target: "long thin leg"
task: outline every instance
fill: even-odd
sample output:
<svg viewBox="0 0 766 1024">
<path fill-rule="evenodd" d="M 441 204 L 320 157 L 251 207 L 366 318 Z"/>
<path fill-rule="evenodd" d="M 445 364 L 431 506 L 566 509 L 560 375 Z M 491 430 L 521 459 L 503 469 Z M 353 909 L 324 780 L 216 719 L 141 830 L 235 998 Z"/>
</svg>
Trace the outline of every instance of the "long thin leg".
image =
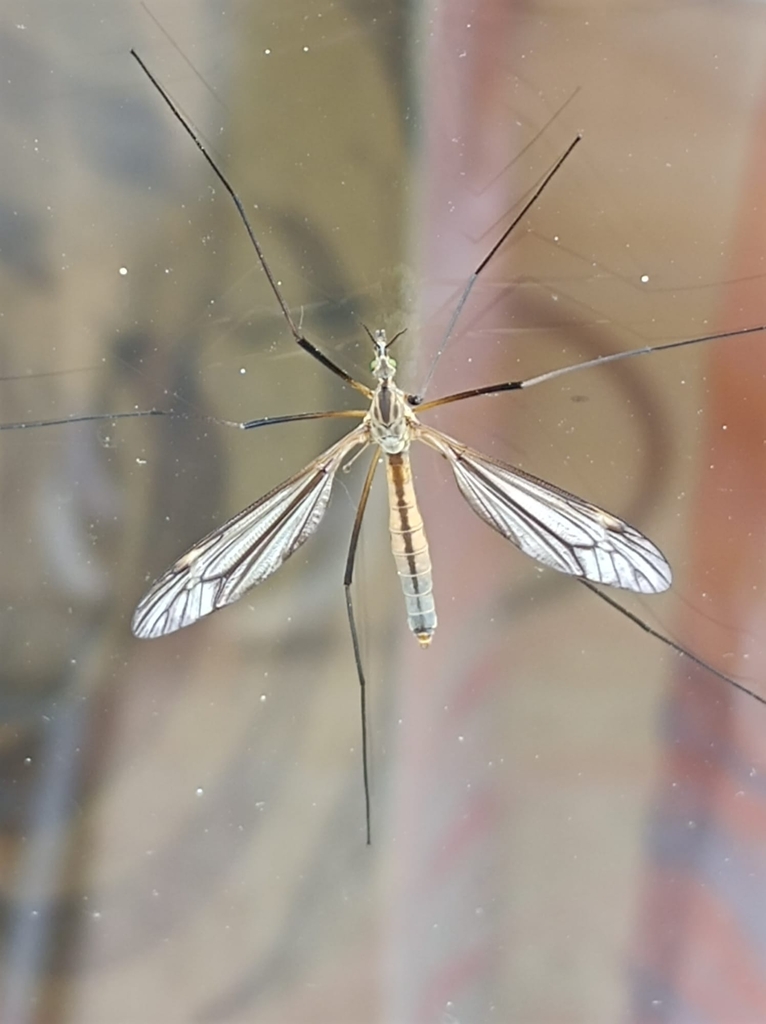
<svg viewBox="0 0 766 1024">
<path fill-rule="evenodd" d="M 608 595 L 586 580 L 580 579 L 581 583 L 596 596 L 623 615 L 649 635 L 658 640 L 679 654 L 741 692 L 753 698 L 761 704 L 766 705 L 766 698 L 753 691 L 714 667 L 685 648 L 650 626 L 639 617 Z"/>
<path fill-rule="evenodd" d="M 548 131 L 553 123 L 557 120 L 583 89 L 578 85 L 567 98 L 541 126 L 522 148 L 515 153 L 511 161 L 492 178 L 483 184 L 482 192 L 493 185 L 497 180 L 503 176 L 510 166 L 517 164 L 525 155 Z"/>
<path fill-rule="evenodd" d="M 360 703 L 362 746 L 363 778 L 365 805 L 366 839 L 367 845 L 371 845 L 371 819 L 368 758 L 366 698 L 366 679 L 362 663 L 358 634 L 356 625 L 351 592 L 355 559 L 362 522 L 374 476 L 379 460 L 379 453 L 377 450 L 367 473 L 360 497 L 351 535 L 344 576 L 344 583 L 347 612 L 357 673 L 360 686 Z"/>
<path fill-rule="evenodd" d="M 442 340 L 432 360 L 423 385 L 418 395 L 409 397 L 412 405 L 420 405 L 429 386 L 438 362 L 446 349 L 460 315 L 477 279 L 510 235 L 537 201 L 576 146 L 581 140 L 582 136 L 578 134 L 547 174 L 509 226 L 478 265 L 469 278 L 453 312 Z"/>
<path fill-rule="evenodd" d="M 565 367 L 559 368 L 528 379 L 499 383 L 452 394 L 417 406 L 419 412 L 466 399 L 509 391 L 525 389 L 580 371 L 639 356 L 722 339 L 745 336 L 766 330 L 766 324 L 747 328 L 717 333 L 700 337 L 638 348 L 632 350 L 604 355 Z M 408 395 L 409 404 L 418 404 L 416 399 Z"/>
<path fill-rule="evenodd" d="M 367 412 L 360 410 L 321 411 L 262 418 L 245 422 L 230 421 L 216 417 L 169 410 L 151 409 L 115 413 L 93 414 L 56 419 L 6 423 L 0 425 L 0 431 L 17 430 L 91 422 L 108 422 L 131 418 L 148 417 L 162 417 L 202 422 L 244 430 L 249 430 L 264 426 L 308 420 L 331 418 L 350 418 L 363 419 Z"/>
<path fill-rule="evenodd" d="M 22 422 L 15 422 L 0 424 L 0 431 L 28 429 L 41 427 L 56 426 L 66 424 L 90 422 L 109 421 L 132 418 L 159 416 L 168 416 L 177 415 L 164 410 L 152 409 L 148 410 L 136 410 L 127 412 L 108 414 L 95 414 L 47 420 L 38 420 Z"/>
<path fill-rule="evenodd" d="M 232 200 L 254 248 L 272 291 L 275 296 L 290 330 L 297 344 L 349 385 L 370 397 L 372 392 L 363 384 L 357 381 L 302 335 L 291 315 L 274 276 L 271 271 L 244 208 L 243 203 L 201 140 L 170 97 L 134 49 L 130 49 L 131 54 L 165 102 L 167 106 L 197 147 Z"/>
<path fill-rule="evenodd" d="M 90 366 L 74 367 L 67 369 L 63 369 L 46 371 L 12 374 L 0 376 L 0 382 L 13 381 L 23 381 L 49 377 L 54 377 L 79 373 L 92 372 L 102 367 L 98 364 Z"/>
<path fill-rule="evenodd" d="M 249 430 L 263 426 L 324 418 L 347 418 L 362 419 L 367 413 L 362 410 L 343 410 L 341 411 L 313 412 L 294 414 L 272 417 L 265 417 L 240 424 L 236 424 L 242 429 Z"/>
</svg>

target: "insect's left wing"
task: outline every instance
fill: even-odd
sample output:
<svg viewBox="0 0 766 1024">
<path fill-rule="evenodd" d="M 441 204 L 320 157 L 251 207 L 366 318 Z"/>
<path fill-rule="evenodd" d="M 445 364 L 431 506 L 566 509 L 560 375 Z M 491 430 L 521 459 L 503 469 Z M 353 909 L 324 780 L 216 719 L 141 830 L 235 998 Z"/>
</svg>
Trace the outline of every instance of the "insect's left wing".
<svg viewBox="0 0 766 1024">
<path fill-rule="evenodd" d="M 267 494 L 194 545 L 153 585 L 137 606 L 132 621 L 132 631 L 138 638 L 153 638 L 169 634 L 234 601 L 277 570 L 318 527 L 328 503 L 335 474 L 349 451 L 368 442 L 367 426 L 360 425 L 321 455 L 302 471 Z"/>
<path fill-rule="evenodd" d="M 635 528 L 608 512 L 546 482 L 468 448 L 434 429 L 420 424 L 417 433 L 418 438 L 437 450 L 450 462 L 459 488 L 474 511 L 493 528 L 539 562 L 556 570 L 595 582 L 645 594 L 659 593 L 667 589 L 673 580 L 670 566 L 658 548 Z"/>
</svg>

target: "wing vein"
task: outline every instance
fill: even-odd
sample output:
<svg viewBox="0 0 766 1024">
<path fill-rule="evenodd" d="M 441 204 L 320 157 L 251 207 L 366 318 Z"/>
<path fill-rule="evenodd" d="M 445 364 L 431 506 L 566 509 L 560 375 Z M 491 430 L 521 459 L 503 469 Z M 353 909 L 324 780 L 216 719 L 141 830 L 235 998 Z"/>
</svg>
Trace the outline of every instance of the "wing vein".
<svg viewBox="0 0 766 1024">
<path fill-rule="evenodd" d="M 509 465 L 481 454 L 434 429 L 420 424 L 417 431 L 418 438 L 435 449 L 449 461 L 461 493 L 477 515 L 527 554 L 548 567 L 595 582 L 647 594 L 663 592 L 671 585 L 672 573 L 664 555 L 649 539 L 620 518 L 561 489 Z"/>
<path fill-rule="evenodd" d="M 362 423 L 293 477 L 284 482 L 191 547 L 150 588 L 137 607 L 132 620 L 133 634 L 142 638 L 158 637 L 187 626 L 213 611 L 238 599 L 248 590 L 268 577 L 315 532 L 325 513 L 337 469 L 354 448 L 369 444 L 368 428 Z"/>
</svg>

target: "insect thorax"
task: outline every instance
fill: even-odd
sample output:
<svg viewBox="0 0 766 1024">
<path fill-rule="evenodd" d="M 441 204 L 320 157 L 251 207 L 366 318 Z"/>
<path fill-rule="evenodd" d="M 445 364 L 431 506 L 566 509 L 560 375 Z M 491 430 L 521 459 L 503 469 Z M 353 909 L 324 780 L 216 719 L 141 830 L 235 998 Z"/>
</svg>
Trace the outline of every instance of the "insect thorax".
<svg viewBox="0 0 766 1024">
<path fill-rule="evenodd" d="M 403 392 L 395 385 L 387 381 L 382 381 L 375 390 L 367 419 L 371 440 L 379 445 L 382 450 L 388 454 L 397 454 L 409 449 L 411 438 L 411 425 L 414 420 L 414 416 L 406 400 Z"/>
</svg>

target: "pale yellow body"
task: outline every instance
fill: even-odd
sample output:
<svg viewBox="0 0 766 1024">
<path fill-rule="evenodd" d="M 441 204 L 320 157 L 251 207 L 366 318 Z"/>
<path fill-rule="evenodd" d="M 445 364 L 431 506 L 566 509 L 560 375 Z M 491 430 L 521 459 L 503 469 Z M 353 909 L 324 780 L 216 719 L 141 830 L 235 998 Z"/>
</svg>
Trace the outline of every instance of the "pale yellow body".
<svg viewBox="0 0 766 1024">
<path fill-rule="evenodd" d="M 412 478 L 410 459 L 407 452 L 387 456 L 387 476 L 390 514 L 389 525 L 393 553 L 405 600 L 409 626 L 423 647 L 430 643 L 437 624 L 430 555 L 422 519 L 417 504 Z"/>
<path fill-rule="evenodd" d="M 384 454 L 386 463 L 390 516 L 389 523 L 393 553 L 405 600 L 409 627 L 424 648 L 429 644 L 437 626 L 430 555 L 422 518 L 419 511 L 413 484 L 409 452 L 413 432 L 417 430 L 417 420 L 402 390 L 394 383 L 395 363 L 387 354 L 385 333 L 381 331 L 374 335 L 378 350 L 372 369 L 378 381 L 366 419 L 371 441 L 378 444 Z"/>
</svg>

